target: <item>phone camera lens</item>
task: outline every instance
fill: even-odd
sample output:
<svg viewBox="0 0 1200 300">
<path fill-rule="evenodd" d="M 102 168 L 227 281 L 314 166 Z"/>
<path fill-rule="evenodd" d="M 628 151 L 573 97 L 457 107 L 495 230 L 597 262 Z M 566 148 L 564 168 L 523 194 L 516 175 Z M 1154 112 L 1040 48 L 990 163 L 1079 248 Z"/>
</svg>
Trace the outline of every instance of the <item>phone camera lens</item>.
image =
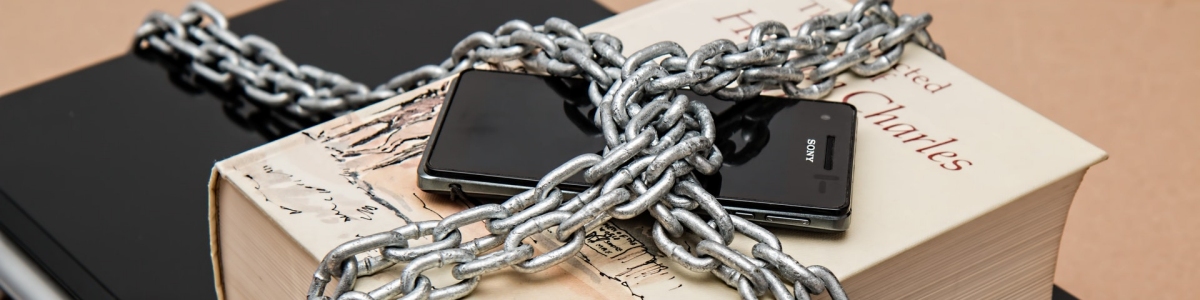
<svg viewBox="0 0 1200 300">
<path fill-rule="evenodd" d="M 831 116 L 826 114 L 822 114 L 820 117 L 821 120 L 830 120 L 831 118 Z"/>
</svg>

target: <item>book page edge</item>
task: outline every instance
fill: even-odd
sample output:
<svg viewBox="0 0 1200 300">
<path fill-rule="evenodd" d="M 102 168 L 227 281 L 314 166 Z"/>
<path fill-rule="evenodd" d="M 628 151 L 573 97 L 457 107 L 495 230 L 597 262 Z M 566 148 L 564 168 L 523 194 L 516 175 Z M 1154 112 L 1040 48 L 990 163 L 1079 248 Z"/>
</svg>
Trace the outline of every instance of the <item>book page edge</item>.
<svg viewBox="0 0 1200 300">
<path fill-rule="evenodd" d="M 218 194 L 221 178 L 218 167 L 214 165 L 211 171 L 210 178 L 208 184 L 208 215 L 209 233 L 210 255 L 213 271 L 215 292 L 218 300 L 225 300 L 224 287 L 222 279 L 220 260 L 219 233 L 218 220 L 218 208 L 217 204 L 218 198 Z"/>
</svg>

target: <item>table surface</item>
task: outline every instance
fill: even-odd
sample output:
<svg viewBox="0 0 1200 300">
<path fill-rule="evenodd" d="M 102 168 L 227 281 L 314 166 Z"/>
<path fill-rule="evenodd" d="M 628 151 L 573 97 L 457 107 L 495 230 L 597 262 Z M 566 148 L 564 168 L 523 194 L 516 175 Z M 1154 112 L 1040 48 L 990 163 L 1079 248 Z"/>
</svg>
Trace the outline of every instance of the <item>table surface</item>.
<svg viewBox="0 0 1200 300">
<path fill-rule="evenodd" d="M 1200 161 L 1191 150 L 1199 146 L 1200 120 L 1191 115 L 1200 110 L 1200 102 L 1192 101 L 1190 85 L 1200 81 L 1200 19 L 1200 2 L 1163 0 L 1143 1 L 1113 0 L 1018 1 L 984 0 L 967 2 L 948 0 L 910 0 L 897 3 L 899 13 L 931 12 L 936 18 L 930 29 L 937 41 L 949 50 L 949 61 L 1109 152 L 1111 159 L 1091 169 L 1072 207 L 1062 242 L 1055 282 L 1082 299 L 1135 298 L 1153 294 L 1169 298 L 1200 298 L 1200 254 L 1200 219 L 1192 216 L 1200 210 Z M 188 0 L 125 0 L 103 1 L 54 0 L 32 1 L 0 0 L 0 96 L 125 54 L 132 31 L 147 12 L 156 9 L 176 13 Z M 232 16 L 272 2 L 263 0 L 209 0 L 211 4 Z M 624 11 L 649 0 L 596 0 L 613 11 Z"/>
</svg>

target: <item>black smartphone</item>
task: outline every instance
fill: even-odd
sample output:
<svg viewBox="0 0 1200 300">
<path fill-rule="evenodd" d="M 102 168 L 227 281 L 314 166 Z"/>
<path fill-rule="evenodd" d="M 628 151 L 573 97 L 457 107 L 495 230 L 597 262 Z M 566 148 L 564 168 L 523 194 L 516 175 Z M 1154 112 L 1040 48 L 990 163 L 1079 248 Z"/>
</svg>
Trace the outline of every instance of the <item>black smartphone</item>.
<svg viewBox="0 0 1200 300">
<path fill-rule="evenodd" d="M 601 153 L 605 145 L 601 130 L 590 120 L 596 109 L 587 96 L 588 81 L 580 79 L 478 70 L 470 70 L 461 74 L 449 90 L 419 167 L 419 188 L 436 193 L 449 193 L 454 185 L 470 196 L 509 197 L 532 187 L 545 174 L 573 157 L 585 153 Z M 733 102 L 683 91 L 691 100 L 704 102 L 713 114 L 718 133 L 715 143 L 724 156 L 723 165 L 715 175 L 698 176 L 702 184 L 731 213 L 765 225 L 843 232 L 849 226 L 851 179 L 857 110 L 849 104 L 762 96 L 755 99 Z M 566 192 L 580 192 L 589 186 L 578 173 L 559 186 Z"/>
</svg>

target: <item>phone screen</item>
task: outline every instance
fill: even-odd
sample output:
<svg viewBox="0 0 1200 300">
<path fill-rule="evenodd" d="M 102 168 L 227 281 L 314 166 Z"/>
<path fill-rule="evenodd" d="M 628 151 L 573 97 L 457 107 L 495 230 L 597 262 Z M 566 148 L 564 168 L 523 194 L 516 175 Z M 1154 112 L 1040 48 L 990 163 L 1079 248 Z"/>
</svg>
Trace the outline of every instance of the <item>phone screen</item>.
<svg viewBox="0 0 1200 300">
<path fill-rule="evenodd" d="M 443 106 L 440 123 L 426 155 L 426 169 L 431 175 L 527 186 L 533 186 L 543 175 L 567 161 L 583 153 L 601 154 L 605 144 L 601 131 L 590 119 L 595 110 L 587 96 L 587 80 L 474 70 L 461 75 Z M 719 129 L 716 144 L 724 156 L 724 162 L 718 174 L 700 177 L 704 186 L 725 205 L 831 213 L 848 209 L 856 109 L 848 104 L 769 97 L 733 102 L 683 91 L 689 98 L 704 103 L 711 111 Z M 562 185 L 565 190 L 580 191 L 589 186 L 578 173 Z"/>
</svg>

